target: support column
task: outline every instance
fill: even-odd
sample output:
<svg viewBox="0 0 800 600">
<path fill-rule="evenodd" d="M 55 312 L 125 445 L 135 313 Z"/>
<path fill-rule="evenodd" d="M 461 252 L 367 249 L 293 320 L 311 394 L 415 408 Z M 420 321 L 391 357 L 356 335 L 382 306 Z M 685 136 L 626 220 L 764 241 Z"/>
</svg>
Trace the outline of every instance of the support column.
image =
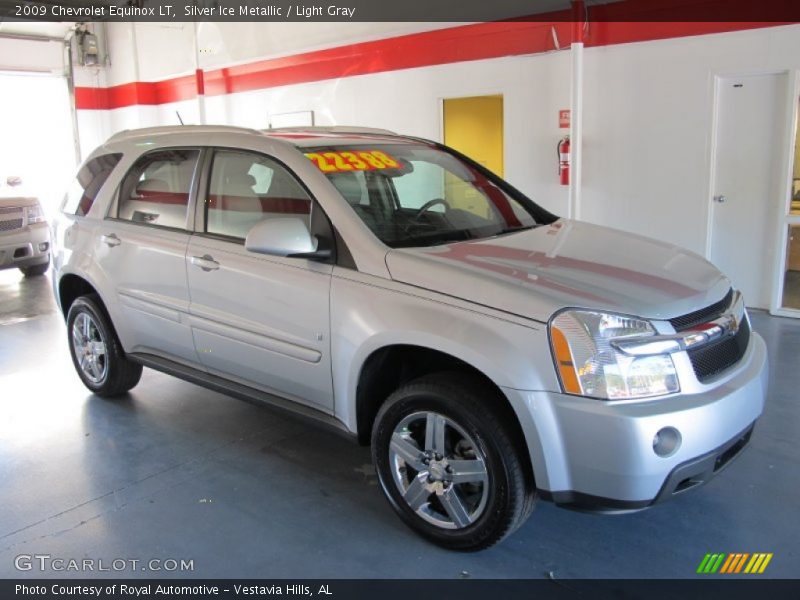
<svg viewBox="0 0 800 600">
<path fill-rule="evenodd" d="M 200 65 L 199 39 L 199 24 L 195 22 L 194 27 L 194 46 L 196 69 L 195 73 L 196 83 L 196 89 L 200 124 L 205 126 L 206 122 L 205 90 L 204 87 L 204 72 Z"/>
<path fill-rule="evenodd" d="M 584 44 L 585 6 L 583 0 L 572 0 L 573 24 L 571 50 L 571 95 L 570 156 L 569 217 L 575 219 L 579 219 L 581 215 L 582 157 L 582 121 L 583 99 L 583 58 Z"/>
</svg>

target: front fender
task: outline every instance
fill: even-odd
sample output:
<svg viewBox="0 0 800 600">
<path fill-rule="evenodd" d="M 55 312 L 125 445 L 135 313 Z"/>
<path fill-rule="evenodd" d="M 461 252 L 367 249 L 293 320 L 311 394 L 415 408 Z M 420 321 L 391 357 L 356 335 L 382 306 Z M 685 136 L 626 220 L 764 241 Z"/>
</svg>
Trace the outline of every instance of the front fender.
<svg viewBox="0 0 800 600">
<path fill-rule="evenodd" d="M 348 274 L 345 278 L 334 272 L 331 290 L 331 347 L 336 416 L 353 432 L 357 432 L 356 393 L 362 367 L 369 356 L 379 349 L 394 345 L 415 345 L 446 353 L 470 365 L 484 374 L 500 388 L 555 391 L 559 389 L 547 338 L 546 326 L 537 322 L 520 320 L 510 316 L 507 320 L 487 309 L 393 282 L 368 276 L 358 277 Z"/>
</svg>

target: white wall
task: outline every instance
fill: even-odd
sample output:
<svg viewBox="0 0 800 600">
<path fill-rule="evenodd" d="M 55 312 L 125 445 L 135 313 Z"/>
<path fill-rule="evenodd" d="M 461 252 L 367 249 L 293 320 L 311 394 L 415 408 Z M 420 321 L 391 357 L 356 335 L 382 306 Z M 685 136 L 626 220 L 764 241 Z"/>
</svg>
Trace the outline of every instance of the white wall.
<svg viewBox="0 0 800 600">
<path fill-rule="evenodd" d="M 645 235 L 666 240 L 705 254 L 710 173 L 710 152 L 713 109 L 713 82 L 715 74 L 777 69 L 800 70 L 800 25 L 598 48 L 587 51 L 585 63 L 584 179 L 581 219 L 640 232 Z"/>
<path fill-rule="evenodd" d="M 710 143 L 714 73 L 755 69 L 800 69 L 800 25 L 739 32 L 587 49 L 585 58 L 583 219 L 638 232 L 705 253 Z M 569 107 L 569 54 L 562 52 L 419 68 L 207 98 L 208 122 L 265 127 L 270 113 L 314 109 L 319 124 L 352 124 L 382 127 L 440 140 L 440 98 L 499 93 L 504 94 L 506 178 L 552 212 L 567 214 L 567 190 L 557 184 L 556 143 L 563 133 L 557 126 L 557 110 Z M 111 24 L 109 36 L 113 65 L 107 77 L 109 85 L 148 77 L 134 75 L 143 65 L 164 77 L 185 74 L 171 69 L 187 69 L 192 50 L 185 40 L 167 56 L 162 46 L 141 43 L 145 23 L 135 25 L 139 57 L 120 55 L 134 37 L 132 24 Z M 156 107 L 133 107 L 109 111 L 108 133 L 129 127 L 177 123 L 176 109 L 188 124 L 199 119 L 195 100 Z M 239 62 L 261 24 L 214 24 L 226 47 L 208 65 L 223 56 Z M 272 25 L 257 51 L 269 54 L 289 42 L 284 25 Z M 304 43 L 324 43 L 324 30 L 301 41 L 293 40 L 292 52 Z M 98 139 L 91 131 L 82 131 L 83 139 Z"/>
<path fill-rule="evenodd" d="M 109 51 L 112 61 L 108 85 L 116 85 L 133 81 L 156 81 L 172 77 L 193 73 L 197 66 L 207 70 L 321 49 L 453 26 L 455 23 L 358 23 L 290 22 L 284 23 L 262 22 L 180 23 L 160 22 L 118 23 L 107 23 Z M 196 33 L 199 54 L 196 62 L 194 50 Z"/>
</svg>

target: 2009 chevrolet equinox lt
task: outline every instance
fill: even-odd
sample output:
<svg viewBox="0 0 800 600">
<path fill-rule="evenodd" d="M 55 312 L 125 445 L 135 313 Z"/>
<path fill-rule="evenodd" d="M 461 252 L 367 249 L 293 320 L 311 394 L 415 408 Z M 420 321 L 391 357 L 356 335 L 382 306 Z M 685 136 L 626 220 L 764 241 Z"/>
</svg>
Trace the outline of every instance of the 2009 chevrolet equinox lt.
<svg viewBox="0 0 800 600">
<path fill-rule="evenodd" d="M 68 340 L 77 374 L 91 391 L 103 397 L 124 394 L 138 383 L 144 365 L 235 396 L 295 411 L 369 444 L 383 492 L 400 518 L 425 538 L 450 549 L 483 549 L 515 531 L 531 513 L 537 497 L 575 508 L 609 512 L 642 509 L 709 480 L 746 446 L 767 394 L 765 342 L 752 331 L 741 295 L 713 265 L 694 253 L 641 236 L 554 216 L 474 161 L 438 143 L 377 130 L 336 127 L 261 131 L 219 126 L 185 126 L 126 131 L 113 136 L 84 162 L 55 222 L 54 291 L 67 320 Z"/>
</svg>

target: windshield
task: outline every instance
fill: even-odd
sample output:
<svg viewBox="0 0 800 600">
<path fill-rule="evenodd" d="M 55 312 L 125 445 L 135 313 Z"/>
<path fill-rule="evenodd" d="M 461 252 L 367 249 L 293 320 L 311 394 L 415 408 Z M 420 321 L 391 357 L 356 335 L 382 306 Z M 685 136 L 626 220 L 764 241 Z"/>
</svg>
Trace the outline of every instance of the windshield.
<svg viewBox="0 0 800 600">
<path fill-rule="evenodd" d="M 390 247 L 430 246 L 453 241 L 477 239 L 530 228 L 551 221 L 554 217 L 489 173 L 445 151 L 423 144 L 379 144 L 353 146 L 328 146 L 317 149 L 307 149 L 306 155 L 325 174 L 362 220 L 378 238 Z"/>
</svg>

